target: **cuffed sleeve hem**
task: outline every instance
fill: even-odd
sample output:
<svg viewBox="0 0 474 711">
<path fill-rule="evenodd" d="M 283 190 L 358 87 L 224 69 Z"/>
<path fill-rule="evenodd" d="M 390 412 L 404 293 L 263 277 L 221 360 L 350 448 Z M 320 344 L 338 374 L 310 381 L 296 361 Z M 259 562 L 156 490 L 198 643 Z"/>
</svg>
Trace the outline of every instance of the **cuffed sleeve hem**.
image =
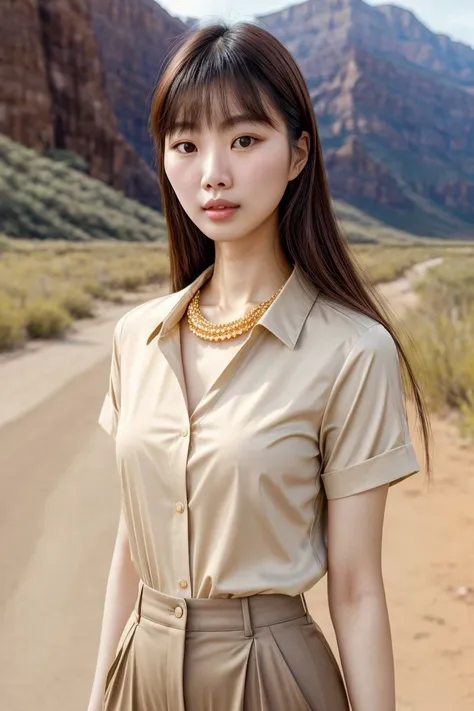
<svg viewBox="0 0 474 711">
<path fill-rule="evenodd" d="M 98 419 L 98 423 L 107 433 L 115 438 L 118 421 L 118 415 L 115 410 L 109 394 L 106 393 Z"/>
<path fill-rule="evenodd" d="M 322 473 L 322 479 L 328 499 L 340 498 L 356 494 L 387 483 L 392 485 L 420 471 L 419 465 L 413 445 L 409 443 L 378 455 L 370 459 L 341 470 Z"/>
</svg>

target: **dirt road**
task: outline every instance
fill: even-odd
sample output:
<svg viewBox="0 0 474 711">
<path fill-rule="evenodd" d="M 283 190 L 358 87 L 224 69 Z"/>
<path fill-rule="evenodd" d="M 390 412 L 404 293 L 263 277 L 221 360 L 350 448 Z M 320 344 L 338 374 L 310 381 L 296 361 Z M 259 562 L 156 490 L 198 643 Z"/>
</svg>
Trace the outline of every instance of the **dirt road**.
<svg viewBox="0 0 474 711">
<path fill-rule="evenodd" d="M 388 499 L 384 532 L 384 578 L 390 614 L 395 656 L 397 684 L 397 711 L 443 711 L 448 708 L 458 711 L 472 711 L 474 707 L 474 544 L 474 448 L 466 446 L 453 423 L 432 416 L 434 447 L 434 471 L 432 483 L 428 488 L 424 469 L 421 440 L 415 428 L 414 409 L 409 407 L 409 416 L 414 442 L 422 469 L 420 473 L 391 488 Z M 402 317 L 406 310 L 416 306 L 417 298 L 411 287 L 412 281 L 440 263 L 440 258 L 417 264 L 401 278 L 379 287 L 397 314 Z M 335 638 L 326 605 L 326 582 L 308 592 L 308 602 L 313 615 L 319 620 L 332 646 L 336 650 Z"/>
<path fill-rule="evenodd" d="M 438 257 L 414 265 L 411 269 L 407 270 L 403 276 L 395 280 L 381 285 L 380 289 L 384 295 L 395 309 L 401 318 L 407 309 L 416 307 L 418 296 L 413 289 L 413 283 L 418 279 L 423 277 L 427 271 L 434 268 L 442 263 L 442 258 Z"/>
<path fill-rule="evenodd" d="M 129 305 L 103 315 L 102 320 L 86 325 L 67 343 L 38 348 L 14 358 L 3 358 L 0 364 L 0 389 L 2 396 L 0 439 L 0 612 L 2 616 L 0 639 L 0 708 L 5 711 L 85 711 L 95 662 L 105 585 L 118 515 L 118 490 L 112 441 L 97 427 L 96 418 L 107 383 L 111 337 L 115 320 Z M 392 488 L 388 499 L 384 539 L 384 567 L 397 669 L 398 711 L 471 711 L 474 707 L 474 568 L 474 450 L 464 448 L 452 424 L 434 419 L 435 451 L 435 485 L 427 492 L 422 473 Z M 312 613 L 322 626 L 334 648 L 334 638 L 326 604 L 325 580 L 306 595 Z M 382 288 L 397 310 L 403 309 L 411 289 L 398 289 L 391 283 Z M 414 440 L 422 463 L 421 446 Z"/>
</svg>

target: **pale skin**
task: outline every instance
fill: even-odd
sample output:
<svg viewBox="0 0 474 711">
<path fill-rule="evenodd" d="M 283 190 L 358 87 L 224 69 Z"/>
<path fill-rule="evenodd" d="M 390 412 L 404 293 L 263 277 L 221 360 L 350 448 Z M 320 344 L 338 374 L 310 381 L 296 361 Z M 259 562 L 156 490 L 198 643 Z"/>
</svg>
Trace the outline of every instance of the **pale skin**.
<svg viewBox="0 0 474 711">
<path fill-rule="evenodd" d="M 271 297 L 293 272 L 279 244 L 277 208 L 288 182 L 298 176 L 308 159 L 309 136 L 305 131 L 291 151 L 283 119 L 272 110 L 278 127 L 243 122 L 226 129 L 220 128 L 218 118 L 211 126 L 166 137 L 164 158 L 166 174 L 184 210 L 205 235 L 215 243 L 215 268 L 212 276 L 202 289 L 200 302 L 202 314 L 212 322 L 221 323 L 242 317 L 253 306 Z M 383 524 L 388 484 L 359 494 L 328 501 L 328 599 L 352 711 L 395 711 L 395 690 L 392 642 L 382 574 L 381 555 Z M 132 609 L 138 578 L 130 559 L 130 550 L 125 522 L 121 516 L 109 579 L 96 673 L 88 711 L 100 711 L 103 686 L 123 627 Z M 248 338 L 248 333 L 230 341 L 217 343 L 205 341 L 192 334 L 184 317 L 180 323 L 182 359 L 190 415 L 205 393 Z M 240 206 L 232 219 L 213 223 L 202 207 L 211 198 L 225 198 Z M 231 114 L 240 114 L 236 105 Z"/>
</svg>

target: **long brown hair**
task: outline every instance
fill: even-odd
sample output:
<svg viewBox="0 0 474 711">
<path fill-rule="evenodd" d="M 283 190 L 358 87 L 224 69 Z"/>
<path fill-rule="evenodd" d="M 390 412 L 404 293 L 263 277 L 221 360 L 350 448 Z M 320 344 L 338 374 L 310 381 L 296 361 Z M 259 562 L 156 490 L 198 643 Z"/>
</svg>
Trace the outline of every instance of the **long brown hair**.
<svg viewBox="0 0 474 711">
<path fill-rule="evenodd" d="M 199 124 L 203 111 L 209 126 L 215 111 L 215 96 L 219 97 L 222 114 L 226 119 L 230 116 L 228 100 L 232 95 L 243 112 L 273 127 L 274 122 L 264 103 L 270 102 L 285 120 L 291 149 L 303 130 L 310 135 L 310 150 L 307 163 L 295 179 L 289 182 L 278 207 L 279 233 L 283 249 L 290 264 L 297 264 L 313 284 L 325 295 L 338 303 L 356 310 L 380 322 L 392 335 L 405 370 L 404 387 L 409 384 L 422 429 L 427 473 L 431 475 L 430 439 L 431 429 L 428 411 L 418 382 L 391 321 L 393 317 L 350 248 L 337 222 L 332 206 L 315 115 L 306 83 L 295 61 L 283 44 L 267 31 L 256 24 L 241 22 L 234 25 L 220 22 L 183 33 L 167 64 L 153 94 L 149 128 L 155 145 L 164 216 L 167 222 L 172 287 L 176 292 L 189 284 L 216 259 L 214 243 L 192 221 L 184 211 L 165 173 L 164 164 L 165 139 L 178 119 Z"/>
</svg>

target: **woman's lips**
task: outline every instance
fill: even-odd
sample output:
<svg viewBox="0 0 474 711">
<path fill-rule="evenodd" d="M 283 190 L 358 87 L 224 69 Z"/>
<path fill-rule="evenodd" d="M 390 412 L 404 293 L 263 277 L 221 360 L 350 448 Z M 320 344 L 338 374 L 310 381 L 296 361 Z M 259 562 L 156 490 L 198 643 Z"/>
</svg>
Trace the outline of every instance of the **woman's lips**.
<svg viewBox="0 0 474 711">
<path fill-rule="evenodd" d="M 240 206 L 236 206 L 234 207 L 212 208 L 205 209 L 205 211 L 210 219 L 217 221 L 228 219 L 233 216 L 236 212 Z"/>
</svg>

